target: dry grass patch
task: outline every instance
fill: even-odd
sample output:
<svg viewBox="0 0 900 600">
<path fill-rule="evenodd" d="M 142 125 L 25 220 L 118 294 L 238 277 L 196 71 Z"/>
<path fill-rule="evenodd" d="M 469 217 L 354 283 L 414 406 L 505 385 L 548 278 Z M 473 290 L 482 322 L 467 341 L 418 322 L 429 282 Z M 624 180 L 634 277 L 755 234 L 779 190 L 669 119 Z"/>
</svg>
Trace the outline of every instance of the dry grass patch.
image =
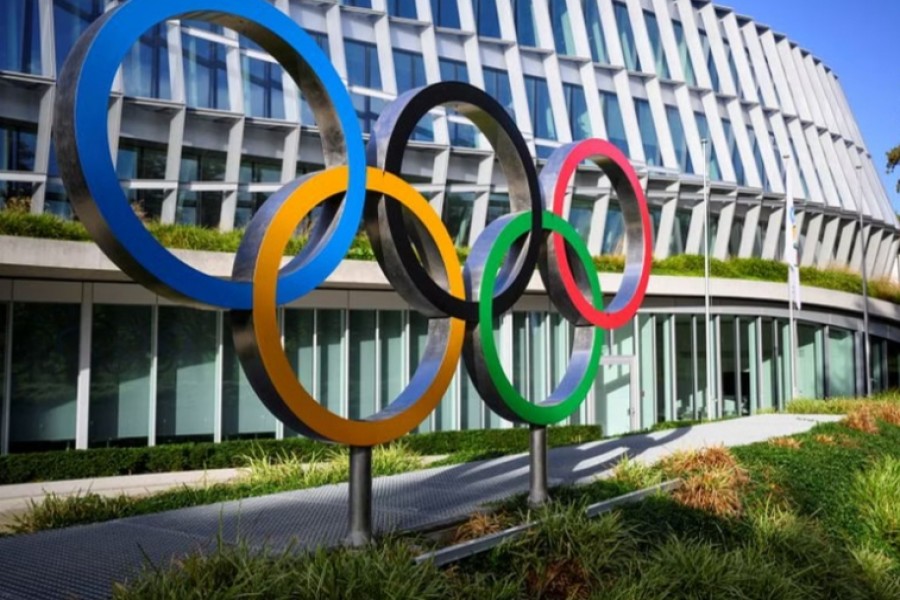
<svg viewBox="0 0 900 600">
<path fill-rule="evenodd" d="M 673 493 L 673 499 L 690 508 L 706 511 L 721 517 L 736 517 L 743 513 L 741 492 L 749 482 L 749 475 L 739 464 L 731 452 L 726 447 L 718 446 L 695 451 L 677 452 L 662 462 L 663 471 L 668 475 L 682 478 L 684 484 Z"/>
<path fill-rule="evenodd" d="M 511 526 L 511 520 L 509 516 L 503 513 L 495 513 L 477 512 L 455 530 L 452 537 L 451 544 L 455 544 L 483 537 L 503 530 Z"/>
<path fill-rule="evenodd" d="M 831 435 L 823 434 L 816 434 L 813 439 L 818 443 L 825 445 L 833 446 L 838 444 L 838 440 L 835 436 Z"/>
<path fill-rule="evenodd" d="M 796 438 L 788 437 L 781 437 L 779 438 L 775 438 L 769 441 L 769 444 L 776 447 L 784 448 L 794 450 L 798 450 L 802 448 L 802 442 Z"/>
<path fill-rule="evenodd" d="M 873 411 L 867 408 L 858 409 L 848 414 L 842 422 L 849 428 L 865 433 L 874 434 L 879 434 L 879 430 L 875 416 Z"/>
</svg>

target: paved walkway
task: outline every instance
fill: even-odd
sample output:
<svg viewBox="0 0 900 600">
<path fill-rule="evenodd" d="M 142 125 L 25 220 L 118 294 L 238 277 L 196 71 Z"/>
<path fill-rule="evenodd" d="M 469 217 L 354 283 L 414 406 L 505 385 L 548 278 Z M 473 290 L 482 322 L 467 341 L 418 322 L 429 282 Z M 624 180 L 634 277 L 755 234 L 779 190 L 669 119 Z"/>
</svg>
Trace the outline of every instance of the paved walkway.
<svg viewBox="0 0 900 600">
<path fill-rule="evenodd" d="M 229 545 L 241 540 L 255 548 L 283 549 L 291 544 L 301 547 L 339 544 L 346 533 L 347 487 L 342 484 L 198 507 L 65 529 L 0 539 L 0 600 L 72 598 L 96 599 L 108 597 L 113 582 L 127 579 L 150 561 L 159 567 L 186 553 L 214 547 L 218 539 Z M 528 458 L 525 454 L 375 479 L 373 522 L 379 532 L 414 529 L 462 518 L 484 504 L 528 490 Z M 551 485 L 585 482 L 605 474 L 625 455 L 650 464 L 677 450 L 720 445 L 737 446 L 807 431 L 817 423 L 838 418 L 825 416 L 763 415 L 550 450 Z"/>
</svg>

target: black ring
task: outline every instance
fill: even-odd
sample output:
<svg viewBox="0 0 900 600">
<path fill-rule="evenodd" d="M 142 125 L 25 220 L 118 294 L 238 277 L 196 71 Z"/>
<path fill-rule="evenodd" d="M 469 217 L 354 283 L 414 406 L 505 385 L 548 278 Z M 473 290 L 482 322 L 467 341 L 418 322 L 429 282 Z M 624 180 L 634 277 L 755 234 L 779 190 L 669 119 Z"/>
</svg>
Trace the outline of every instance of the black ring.
<svg viewBox="0 0 900 600">
<path fill-rule="evenodd" d="M 507 178 L 511 213 L 531 211 L 531 231 L 513 249 L 498 278 L 499 292 L 494 301 L 494 313 L 498 315 L 508 311 L 524 293 L 537 264 L 542 243 L 542 201 L 536 169 L 526 142 L 505 108 L 485 92 L 469 84 L 457 82 L 441 82 L 406 92 L 386 107 L 375 124 L 367 148 L 368 164 L 399 176 L 408 142 L 419 120 L 435 107 L 449 106 L 469 118 L 489 141 Z M 373 249 L 387 276 L 398 292 L 415 308 L 427 316 L 451 316 L 475 324 L 478 319 L 478 304 L 452 297 L 435 277 L 440 275 L 429 265 L 440 264 L 430 258 L 436 256 L 436 249 L 422 239 L 415 228 L 408 227 L 401 207 L 376 195 L 366 200 L 365 224 Z M 468 289 L 471 277 L 476 277 L 467 261 L 464 274 Z"/>
</svg>

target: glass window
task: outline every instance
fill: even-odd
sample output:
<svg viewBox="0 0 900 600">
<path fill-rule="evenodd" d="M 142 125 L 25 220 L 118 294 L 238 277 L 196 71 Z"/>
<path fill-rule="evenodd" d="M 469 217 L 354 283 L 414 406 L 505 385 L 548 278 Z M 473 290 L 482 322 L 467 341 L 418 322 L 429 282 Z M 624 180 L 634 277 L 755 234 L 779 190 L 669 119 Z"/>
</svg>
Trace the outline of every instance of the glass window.
<svg viewBox="0 0 900 600">
<path fill-rule="evenodd" d="M 657 136 L 656 129 L 650 105 L 648 101 L 643 99 L 635 98 L 635 108 L 642 139 L 646 163 L 653 166 L 658 166 L 662 165 L 662 159 Z"/>
<path fill-rule="evenodd" d="M 230 101 L 228 91 L 228 83 L 226 59 L 226 49 L 223 45 L 191 35 L 183 32 L 184 75 L 187 101 L 189 107 L 226 110 L 230 110 Z"/>
<path fill-rule="evenodd" d="M 489 194 L 488 208 L 485 223 L 486 226 L 498 218 L 509 213 L 509 198 L 508 194 L 494 193 Z"/>
<path fill-rule="evenodd" d="M 56 43 L 56 59 L 57 73 L 61 72 L 68 54 L 75 43 L 88 26 L 104 12 L 105 0 L 53 0 L 53 6 L 55 39 Z"/>
<path fill-rule="evenodd" d="M 624 219 L 618 201 L 610 200 L 607 212 L 601 248 L 601 254 L 606 255 L 624 255 Z"/>
<path fill-rule="evenodd" d="M 35 166 L 35 156 L 37 137 L 37 124 L 25 122 L 0 119 L 0 170 L 15 171 L 33 171 Z"/>
<path fill-rule="evenodd" d="M 739 185 L 746 186 L 746 175 L 737 145 L 732 125 L 729 119 L 722 118 L 722 123 L 725 136 L 730 155 L 735 172 L 736 180 Z"/>
<path fill-rule="evenodd" d="M 751 126 L 746 129 L 751 143 L 755 167 L 765 190 L 771 190 L 771 184 L 764 163 L 758 139 L 756 135 L 755 128 Z"/>
<path fill-rule="evenodd" d="M 80 330 L 80 306 L 76 304 L 61 304 L 15 303 L 13 310 L 13 346 L 11 360 L 11 370 L 9 439 L 11 452 L 36 451 L 69 448 L 74 447 Z"/>
<path fill-rule="evenodd" d="M 735 87 L 736 93 L 740 98 L 742 91 L 741 82 L 739 77 L 730 44 L 728 40 L 723 38 L 723 42 L 733 83 Z"/>
<path fill-rule="evenodd" d="M 151 360 L 152 308 L 147 306 L 107 305 L 95 304 L 93 308 L 91 360 L 89 426 L 89 443 L 90 447 L 117 445 L 147 445 L 149 430 L 150 374 Z"/>
<path fill-rule="evenodd" d="M 608 92 L 601 90 L 600 94 L 603 116 L 607 132 L 607 136 L 608 140 L 619 148 L 624 154 L 628 155 L 629 153 L 627 138 L 625 128 L 617 95 L 612 92 Z"/>
<path fill-rule="evenodd" d="M 270 194 L 267 192 L 255 192 L 239 191 L 238 194 L 234 220 L 234 229 L 240 229 L 245 228 L 249 223 L 253 217 L 268 198 Z M 309 216 L 304 221 L 305 224 L 308 220 Z"/>
<path fill-rule="evenodd" d="M 351 39 L 345 39 L 345 51 L 348 80 L 351 85 L 377 89 L 381 89 L 380 69 L 376 45 Z"/>
<path fill-rule="evenodd" d="M 380 357 L 380 371 L 379 375 L 380 395 L 380 403 L 379 410 L 391 403 L 403 390 L 405 385 L 403 363 L 405 354 L 404 331 L 405 327 L 403 311 L 378 311 L 378 325 Z"/>
<path fill-rule="evenodd" d="M 167 38 L 167 27 L 163 24 L 158 24 L 141 36 L 139 43 L 134 45 L 123 61 L 122 68 L 125 94 L 131 96 L 171 99 L 169 72 L 169 64 Z"/>
<path fill-rule="evenodd" d="M 854 332 L 840 329 L 835 327 L 830 327 L 828 337 L 828 393 L 829 397 L 844 396 L 853 396 L 856 390 Z"/>
<path fill-rule="evenodd" d="M 341 0 L 341 4 L 348 6 L 363 8 L 372 8 L 371 0 Z"/>
<path fill-rule="evenodd" d="M 348 315 L 349 320 L 348 385 L 349 398 L 348 396 L 349 418 L 356 419 L 364 419 L 374 414 L 378 408 L 376 400 L 377 389 L 376 358 L 376 310 L 349 310 Z"/>
<path fill-rule="evenodd" d="M 196 148 L 183 148 L 180 166 L 180 182 L 205 181 L 224 181 L 226 161 L 226 153 Z"/>
<path fill-rule="evenodd" d="M 711 80 L 712 89 L 717 92 L 721 91 L 718 71 L 715 63 L 707 33 L 703 30 L 700 30 L 701 46 Z"/>
<path fill-rule="evenodd" d="M 315 311 L 311 309 L 284 309 L 284 347 L 292 368 L 299 381 L 310 394 L 314 394 L 314 349 Z M 286 428 L 286 436 L 289 429 Z"/>
<path fill-rule="evenodd" d="M 695 112 L 695 116 L 699 134 L 701 141 L 705 139 L 709 141 L 709 169 L 708 173 L 711 180 L 721 180 L 722 176 L 719 162 L 715 145 L 712 141 L 710 137 L 708 122 L 704 113 L 700 112 Z"/>
<path fill-rule="evenodd" d="M 468 245 L 469 236 L 473 214 L 474 202 L 477 194 L 468 192 L 470 193 L 448 193 L 444 206 L 443 220 L 446 225 L 451 237 L 458 247 L 464 247 Z"/>
<path fill-rule="evenodd" d="M 223 328 L 222 412 L 222 439 L 241 439 L 274 438 L 276 419 L 257 396 L 245 374 L 235 350 L 230 318 L 225 314 Z"/>
<path fill-rule="evenodd" d="M 692 419 L 697 417 L 697 399 L 695 393 L 696 380 L 695 347 L 693 320 L 692 315 L 675 315 L 675 340 L 674 347 L 675 351 L 676 419 Z"/>
<path fill-rule="evenodd" d="M 394 50 L 393 54 L 395 69 L 398 93 L 401 94 L 409 90 L 421 87 L 427 84 L 424 61 L 422 54 L 418 53 L 401 50 Z"/>
<path fill-rule="evenodd" d="M 507 112 L 515 119 L 511 90 L 508 75 L 505 71 L 488 67 L 483 68 L 485 84 L 485 91 L 507 109 Z"/>
<path fill-rule="evenodd" d="M 245 110 L 248 116 L 276 119 L 285 119 L 285 106 L 283 85 L 282 68 L 273 62 L 255 59 L 245 55 L 241 55 Z"/>
<path fill-rule="evenodd" d="M 222 192 L 201 192 L 182 190 L 178 193 L 175 222 L 179 224 L 192 225 L 209 228 L 218 228 L 220 223 L 223 197 Z"/>
<path fill-rule="evenodd" d="M 535 137 L 549 139 L 556 139 L 555 124 L 546 79 L 526 75 L 524 78 L 528 100 L 531 111 L 531 119 Z"/>
<path fill-rule="evenodd" d="M 326 56 L 330 58 L 330 51 L 328 37 L 326 33 L 310 30 L 305 30 L 308 35 L 313 39 Z M 315 120 L 312 112 L 301 91 L 300 98 L 300 122 L 305 125 L 311 126 L 315 126 Z"/>
<path fill-rule="evenodd" d="M 560 54 L 567 55 L 572 55 L 576 54 L 575 44 L 571 26 L 571 18 L 569 13 L 568 2 L 550 2 L 549 7 L 550 15 L 554 38 L 556 51 Z"/>
<path fill-rule="evenodd" d="M 536 29 L 533 7 L 533 0 L 511 0 L 517 35 L 518 44 L 533 47 L 537 46 Z M 563 4 L 558 2 L 550 4 Z"/>
<path fill-rule="evenodd" d="M 117 158 L 117 172 L 119 179 L 125 180 L 130 179 L 165 180 L 166 174 L 167 150 L 165 146 L 158 146 L 132 140 L 122 140 L 119 146 Z"/>
<path fill-rule="evenodd" d="M 609 61 L 606 44 L 599 12 L 598 0 L 582 0 L 583 4 L 583 12 L 586 23 L 589 44 L 593 61 L 600 63 L 608 63 Z"/>
<path fill-rule="evenodd" d="M 131 189 L 125 190 L 129 203 L 141 220 L 145 222 L 160 221 L 161 217 L 162 209 L 167 193 L 163 190 L 145 189 Z"/>
<path fill-rule="evenodd" d="M 415 19 L 417 18 L 416 5 L 415 1 L 405 0 L 387 0 L 387 11 L 389 15 L 396 17 Z"/>
<path fill-rule="evenodd" d="M 688 47 L 686 43 L 685 35 L 683 26 L 680 21 L 673 21 L 673 27 L 678 49 L 679 56 L 684 74 L 685 82 L 691 86 L 696 86 L 696 79 Z"/>
<path fill-rule="evenodd" d="M 6 0 L 0 12 L 0 37 L 3 41 L 0 45 L 0 70 L 16 71 L 35 74 L 41 74 L 40 35 L 39 11 L 38 0 Z"/>
<path fill-rule="evenodd" d="M 822 326 L 810 324 L 797 323 L 797 384 L 800 398 L 824 398 L 824 334 Z"/>
<path fill-rule="evenodd" d="M 280 160 L 275 160 L 258 157 L 244 157 L 241 163 L 239 178 L 240 183 L 281 183 L 282 163 Z"/>
<path fill-rule="evenodd" d="M 473 0 L 473 5 L 476 21 L 477 31 L 480 36 L 495 38 L 500 38 L 501 36 L 496 0 Z"/>
<path fill-rule="evenodd" d="M 345 377 L 343 370 L 344 311 L 336 309 L 323 309 L 316 311 L 317 367 L 317 396 L 320 404 L 324 406 L 336 414 L 345 415 L 343 404 L 343 393 Z"/>
<path fill-rule="evenodd" d="M 563 89 L 566 100 L 567 110 L 572 137 L 574 141 L 591 138 L 591 126 L 587 108 L 584 90 L 581 86 L 565 83 L 563 83 Z"/>
<path fill-rule="evenodd" d="M 666 105 L 666 111 L 667 119 L 671 134 L 679 167 L 682 173 L 694 173 L 694 171 L 680 114 L 676 106 Z"/>
<path fill-rule="evenodd" d="M 662 44 L 661 39 L 659 24 L 656 16 L 653 12 L 645 10 L 644 13 L 647 30 L 652 51 L 654 55 L 655 69 L 658 76 L 662 78 L 669 79 L 671 76 L 666 60 L 664 48 Z"/>
<path fill-rule="evenodd" d="M 436 26 L 455 29 L 460 29 L 460 24 L 457 0 L 431 0 L 431 6 L 432 20 Z M 405 2 L 408 0 L 400 0 Z"/>
<path fill-rule="evenodd" d="M 693 213 L 692 209 L 684 209 L 680 208 L 676 210 L 675 219 L 675 226 L 673 229 L 669 251 L 670 256 L 682 254 L 686 253 L 686 244 L 689 233 L 691 221 Z"/>
<path fill-rule="evenodd" d="M 216 378 L 217 328 L 218 313 L 178 307 L 159 307 L 157 409 L 156 429 L 158 442 L 177 441 L 211 441 L 213 437 Z"/>
<path fill-rule="evenodd" d="M 626 4 L 619 2 L 613 2 L 614 12 L 619 34 L 619 39 L 623 52 L 626 68 L 631 71 L 643 70 L 640 65 L 634 37 Z"/>
<path fill-rule="evenodd" d="M 467 66 L 466 62 L 440 57 L 439 62 L 440 72 L 442 81 L 458 81 L 468 83 L 469 80 Z"/>
<path fill-rule="evenodd" d="M 595 201 L 593 198 L 584 196 L 575 196 L 573 197 L 568 220 L 584 240 L 588 240 L 593 214 Z"/>
</svg>

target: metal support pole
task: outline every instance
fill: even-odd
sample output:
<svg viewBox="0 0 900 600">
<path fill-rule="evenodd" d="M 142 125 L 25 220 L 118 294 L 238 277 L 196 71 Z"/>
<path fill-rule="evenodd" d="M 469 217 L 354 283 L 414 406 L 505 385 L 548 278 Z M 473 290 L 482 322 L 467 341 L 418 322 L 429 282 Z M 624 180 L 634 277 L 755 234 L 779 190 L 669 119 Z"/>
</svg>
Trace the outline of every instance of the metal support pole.
<svg viewBox="0 0 900 600">
<path fill-rule="evenodd" d="M 530 488 L 528 500 L 529 507 L 534 508 L 540 507 L 549 501 L 548 480 L 547 435 L 546 427 L 531 425 L 530 430 Z"/>
<path fill-rule="evenodd" d="M 797 356 L 797 335 L 795 317 L 795 306 L 794 287 L 790 273 L 791 266 L 789 264 L 789 279 L 788 283 L 789 295 L 789 332 L 791 376 L 791 401 L 799 398 Z M 793 157 L 789 154 L 784 154 L 783 159 L 786 166 L 785 173 L 787 178 L 786 185 L 786 194 L 793 203 Z M 792 265 L 797 263 L 796 249 L 788 250 L 787 245 L 788 241 L 796 244 L 797 240 L 793 238 L 793 231 L 789 241 L 786 233 L 788 227 L 793 227 L 793 215 L 786 207 L 785 218 L 785 258 L 793 251 Z"/>
<path fill-rule="evenodd" d="M 872 393 L 871 351 L 869 331 L 869 311 L 867 269 L 867 247 L 868 237 L 865 233 L 863 213 L 862 166 L 857 164 L 856 169 L 859 194 L 857 200 L 859 231 L 862 246 L 861 274 L 862 280 L 864 328 L 863 334 L 864 338 L 864 364 L 865 372 L 864 376 L 865 384 L 864 389 L 866 397 L 870 397 Z"/>
<path fill-rule="evenodd" d="M 370 543 L 372 538 L 372 448 L 350 446 L 349 500 L 349 530 L 344 544 L 351 547 L 361 547 Z"/>
<path fill-rule="evenodd" d="M 709 140 L 704 138 L 702 142 L 704 158 L 703 173 L 704 186 L 703 190 L 704 212 L 704 269 L 705 291 L 705 303 L 706 385 L 706 419 L 713 420 L 716 416 L 713 389 L 712 362 L 713 358 L 712 352 L 711 309 L 710 270 L 710 202 L 708 169 L 709 157 Z"/>
</svg>

